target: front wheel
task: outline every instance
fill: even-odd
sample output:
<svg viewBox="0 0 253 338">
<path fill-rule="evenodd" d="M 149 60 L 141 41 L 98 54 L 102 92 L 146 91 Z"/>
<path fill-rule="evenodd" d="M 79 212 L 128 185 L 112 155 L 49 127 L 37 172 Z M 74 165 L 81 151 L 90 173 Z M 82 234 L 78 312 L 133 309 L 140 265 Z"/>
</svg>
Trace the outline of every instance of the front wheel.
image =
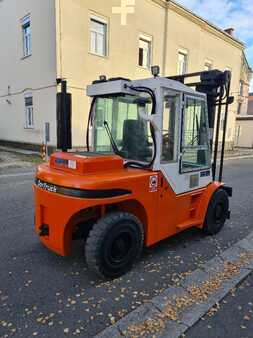
<svg viewBox="0 0 253 338">
<path fill-rule="evenodd" d="M 225 190 L 221 189 L 218 189 L 213 195 L 210 201 L 207 212 L 204 225 L 203 230 L 207 235 L 214 235 L 221 231 L 229 215 L 229 200 L 228 195 Z"/>
<path fill-rule="evenodd" d="M 85 249 L 86 259 L 89 268 L 101 276 L 110 279 L 119 277 L 129 271 L 132 267 L 135 261 L 140 255 L 143 247 L 144 237 L 143 227 L 139 220 L 132 214 L 120 212 L 116 212 L 110 214 L 99 220 L 93 227 L 87 240 Z"/>
</svg>

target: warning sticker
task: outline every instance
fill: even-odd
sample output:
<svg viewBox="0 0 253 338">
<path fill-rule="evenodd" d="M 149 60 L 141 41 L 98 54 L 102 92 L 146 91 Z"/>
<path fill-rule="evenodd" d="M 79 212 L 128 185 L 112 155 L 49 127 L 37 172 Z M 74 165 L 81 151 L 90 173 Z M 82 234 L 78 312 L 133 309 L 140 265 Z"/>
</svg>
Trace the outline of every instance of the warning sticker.
<svg viewBox="0 0 253 338">
<path fill-rule="evenodd" d="M 156 175 L 150 177 L 150 182 L 149 186 L 150 192 L 157 192 L 158 188 L 158 176 Z"/>
</svg>

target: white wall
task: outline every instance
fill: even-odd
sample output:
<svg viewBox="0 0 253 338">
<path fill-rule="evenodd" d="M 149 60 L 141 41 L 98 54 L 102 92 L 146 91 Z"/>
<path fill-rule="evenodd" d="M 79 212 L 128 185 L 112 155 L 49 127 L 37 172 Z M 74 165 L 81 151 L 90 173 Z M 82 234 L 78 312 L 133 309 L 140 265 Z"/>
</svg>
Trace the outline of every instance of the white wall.
<svg viewBox="0 0 253 338">
<path fill-rule="evenodd" d="M 56 80 L 56 56 L 55 19 L 55 0 L 4 0 L 0 2 L 0 44 L 1 48 L 0 65 L 0 140 L 6 140 L 33 143 L 41 143 L 43 139 L 44 127 L 44 122 L 51 122 L 52 145 L 56 143 L 56 88 L 55 84 Z M 23 59 L 23 45 L 22 38 L 21 19 L 30 13 L 31 16 L 32 44 L 32 56 Z M 25 91 L 33 93 L 35 128 L 32 130 L 25 130 L 25 116 L 24 95 Z M 8 92 L 9 85 L 11 95 L 7 96 Z"/>
</svg>

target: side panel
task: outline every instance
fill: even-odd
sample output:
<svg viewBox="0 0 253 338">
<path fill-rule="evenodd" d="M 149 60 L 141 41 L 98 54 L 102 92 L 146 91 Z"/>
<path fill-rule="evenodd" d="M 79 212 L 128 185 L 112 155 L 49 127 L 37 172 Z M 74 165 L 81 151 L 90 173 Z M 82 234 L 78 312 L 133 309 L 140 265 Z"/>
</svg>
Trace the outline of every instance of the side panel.
<svg viewBox="0 0 253 338">
<path fill-rule="evenodd" d="M 87 189 L 90 191 L 94 191 L 116 189 L 126 189 L 132 192 L 130 194 L 117 197 L 101 198 L 76 198 L 48 191 L 35 185 L 34 188 L 35 192 L 36 224 L 36 231 L 39 235 L 41 225 L 44 224 L 49 227 L 49 235 L 41 238 L 43 244 L 53 251 L 63 256 L 70 255 L 72 230 L 75 225 L 72 221 L 76 214 L 89 208 L 110 205 L 130 205 L 129 211 L 126 206 L 123 210 L 131 212 L 135 210 L 135 206 L 139 203 L 143 219 L 145 231 L 145 239 L 146 245 L 152 244 L 159 240 L 156 218 L 158 190 L 158 174 L 156 173 L 138 170 L 126 170 L 104 173 L 101 175 L 87 175 L 83 177 L 78 175 L 65 174 L 64 172 L 48 169 L 48 171 L 40 172 L 37 178 L 44 182 L 48 182 L 48 186 L 58 185 L 66 188 Z M 46 169 L 44 164 L 43 168 Z"/>
<path fill-rule="evenodd" d="M 156 242 L 176 234 L 186 229 L 193 227 L 202 227 L 204 222 L 207 209 L 210 199 L 214 192 L 216 190 L 220 187 L 220 183 L 215 182 L 210 184 L 204 188 L 195 190 L 190 192 L 177 195 L 175 193 L 162 174 L 160 177 L 161 182 L 161 186 L 159 190 L 157 217 L 157 222 L 156 226 L 157 232 Z"/>
<path fill-rule="evenodd" d="M 172 188 L 170 187 L 162 173 L 131 169 L 117 170 L 113 172 L 109 171 L 99 175 L 74 175 L 70 173 L 67 174 L 59 170 L 53 170 L 45 165 L 41 165 L 37 173 L 37 178 L 42 181 L 48 182 L 47 186 L 40 186 L 35 185 L 36 231 L 39 235 L 41 225 L 44 224 L 49 227 L 49 236 L 40 238 L 46 247 L 57 253 L 64 256 L 69 255 L 71 250 L 72 232 L 75 222 L 76 216 L 92 207 L 101 207 L 101 218 L 103 214 L 104 206 L 109 205 L 118 205 L 121 210 L 131 212 L 141 219 L 145 230 L 145 245 L 150 246 L 185 229 L 195 226 L 201 227 L 203 224 L 208 204 L 213 192 L 220 187 L 219 183 L 212 183 L 203 189 L 199 189 L 183 194 L 176 195 Z M 99 197 L 89 198 L 79 198 L 58 193 L 54 193 L 53 185 L 58 185 L 67 188 L 86 189 L 89 191 L 94 191 L 116 189 L 126 189 L 130 191 L 129 194 L 115 197 L 103 198 Z"/>
<path fill-rule="evenodd" d="M 165 165 L 161 165 L 161 170 L 164 175 L 169 183 L 170 183 L 171 187 L 176 194 L 181 194 L 198 189 L 206 187 L 212 182 L 212 174 L 211 169 L 204 169 L 199 172 L 192 172 L 181 174 L 179 172 L 179 163 L 172 163 Z"/>
</svg>

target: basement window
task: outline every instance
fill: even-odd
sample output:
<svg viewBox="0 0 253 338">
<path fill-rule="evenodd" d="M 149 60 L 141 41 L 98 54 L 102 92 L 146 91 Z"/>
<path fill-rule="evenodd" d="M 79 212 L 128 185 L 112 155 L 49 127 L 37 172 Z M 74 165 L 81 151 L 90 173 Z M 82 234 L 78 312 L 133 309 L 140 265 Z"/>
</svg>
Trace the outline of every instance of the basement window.
<svg viewBox="0 0 253 338">
<path fill-rule="evenodd" d="M 33 101 L 33 97 L 31 93 L 25 95 L 25 128 L 28 129 L 34 129 L 34 118 Z"/>
<path fill-rule="evenodd" d="M 31 37 L 31 23 L 30 16 L 28 16 L 23 19 L 22 20 L 22 28 L 23 46 L 23 56 L 26 57 L 30 56 L 32 54 Z"/>
</svg>

